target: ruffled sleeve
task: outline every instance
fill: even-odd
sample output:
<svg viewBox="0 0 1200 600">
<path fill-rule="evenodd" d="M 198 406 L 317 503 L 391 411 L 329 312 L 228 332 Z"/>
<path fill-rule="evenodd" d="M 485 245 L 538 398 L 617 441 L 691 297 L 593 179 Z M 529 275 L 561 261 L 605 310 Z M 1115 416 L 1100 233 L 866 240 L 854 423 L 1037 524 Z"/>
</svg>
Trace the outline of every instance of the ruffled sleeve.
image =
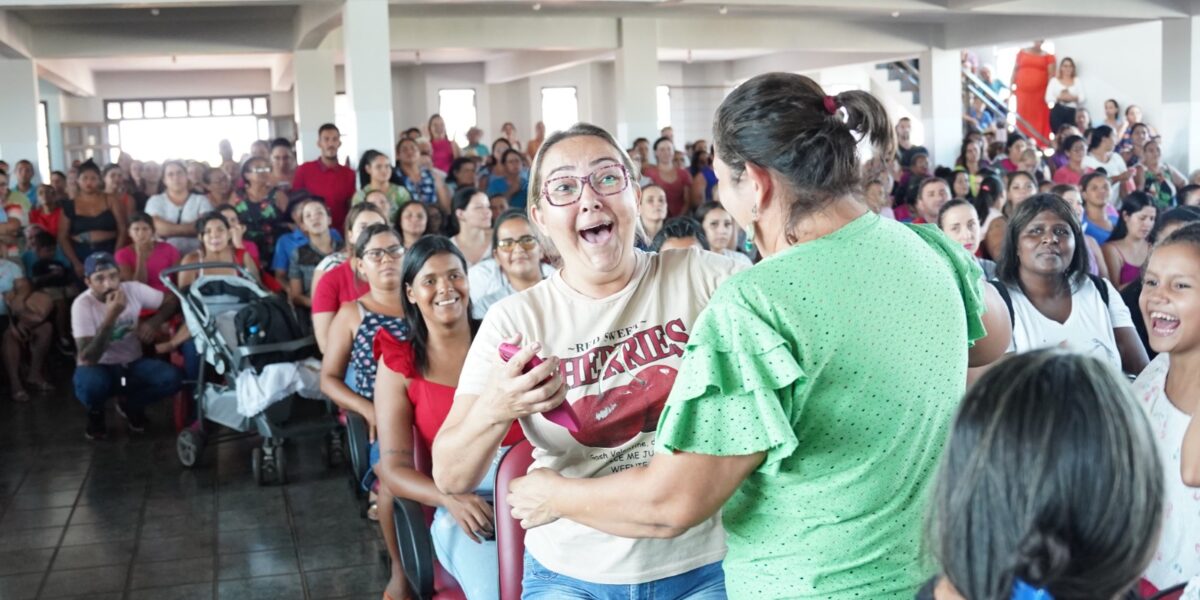
<svg viewBox="0 0 1200 600">
<path fill-rule="evenodd" d="M 909 228 L 922 238 L 926 243 L 945 258 L 953 273 L 963 301 L 967 326 L 968 347 L 973 346 L 975 342 L 987 335 L 982 317 L 986 310 L 986 306 L 982 284 L 983 271 L 976 260 L 962 246 L 945 235 L 935 225 L 914 225 L 908 224 Z"/>
<path fill-rule="evenodd" d="M 799 445 L 795 430 L 807 394 L 801 389 L 808 380 L 789 345 L 768 322 L 719 291 L 697 320 L 672 391 L 660 419 L 656 439 L 657 451 L 679 451 L 720 456 L 737 456 L 765 452 L 767 456 L 760 469 L 768 474 L 776 474 L 782 461 L 793 454 Z"/>
<path fill-rule="evenodd" d="M 373 354 L 376 361 L 381 361 L 392 371 L 400 374 L 409 379 L 415 378 L 417 374 L 414 351 L 410 342 L 398 340 L 385 328 L 380 328 L 376 334 L 373 345 Z"/>
</svg>

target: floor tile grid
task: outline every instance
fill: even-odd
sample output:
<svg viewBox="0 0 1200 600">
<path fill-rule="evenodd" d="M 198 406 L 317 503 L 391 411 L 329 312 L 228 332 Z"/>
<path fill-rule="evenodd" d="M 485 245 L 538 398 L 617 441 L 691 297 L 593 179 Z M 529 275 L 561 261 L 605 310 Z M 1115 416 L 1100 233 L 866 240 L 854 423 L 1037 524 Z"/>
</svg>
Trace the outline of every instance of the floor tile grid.
<svg viewBox="0 0 1200 600">
<path fill-rule="evenodd" d="M 54 546 L 50 561 L 47 566 L 38 587 L 37 597 L 40 598 L 52 571 L 56 560 L 71 524 L 72 519 L 94 470 L 94 463 L 89 460 L 87 471 L 76 493 L 76 498 L 72 503 L 70 513 L 67 520 L 67 524 L 64 526 L 58 541 Z M 29 479 L 29 475 L 32 469 L 29 469 L 23 478 L 21 486 L 18 486 L 17 493 L 20 493 L 21 489 Z M 5 517 L 1 513 L 0 518 Z"/>
</svg>

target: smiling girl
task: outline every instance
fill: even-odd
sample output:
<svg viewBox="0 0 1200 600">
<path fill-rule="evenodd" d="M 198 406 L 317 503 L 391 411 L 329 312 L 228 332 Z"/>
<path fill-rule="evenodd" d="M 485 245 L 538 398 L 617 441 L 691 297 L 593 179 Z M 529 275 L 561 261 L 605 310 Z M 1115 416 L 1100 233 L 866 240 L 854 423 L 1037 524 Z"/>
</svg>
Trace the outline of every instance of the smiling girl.
<svg viewBox="0 0 1200 600">
<path fill-rule="evenodd" d="M 1148 261 L 1140 301 L 1140 309 L 1147 325 L 1150 346 L 1159 354 L 1133 383 L 1134 396 L 1140 401 L 1150 420 L 1164 468 L 1166 506 L 1158 549 L 1146 572 L 1141 591 L 1146 598 L 1161 589 L 1200 576 L 1200 555 L 1194 547 L 1200 527 L 1200 419 L 1195 418 L 1200 407 L 1200 225 L 1190 223 L 1175 231 L 1156 246 Z"/>
</svg>

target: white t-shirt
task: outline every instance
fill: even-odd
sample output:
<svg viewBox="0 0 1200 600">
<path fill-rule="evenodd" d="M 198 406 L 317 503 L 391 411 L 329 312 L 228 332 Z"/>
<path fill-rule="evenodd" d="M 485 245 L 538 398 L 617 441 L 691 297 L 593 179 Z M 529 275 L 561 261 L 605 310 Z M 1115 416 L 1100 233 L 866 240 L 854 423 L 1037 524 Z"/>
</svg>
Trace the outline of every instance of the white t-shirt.
<svg viewBox="0 0 1200 600">
<path fill-rule="evenodd" d="M 724 256 L 730 258 L 739 264 L 748 267 L 752 266 L 753 264 L 750 258 L 743 253 L 730 249 L 726 249 L 719 252 Z"/>
<path fill-rule="evenodd" d="M 490 307 L 500 300 L 516 292 L 494 258 L 487 258 L 470 267 L 468 273 L 468 278 L 473 316 L 478 319 L 483 319 Z M 541 263 L 542 279 L 549 278 L 556 270 L 548 264 Z"/>
<path fill-rule="evenodd" d="M 190 194 L 182 206 L 176 205 L 169 200 L 165 193 L 152 196 L 146 201 L 145 214 L 176 224 L 188 224 L 195 223 L 199 217 L 213 209 L 210 201 L 206 196 L 197 194 Z M 199 249 L 200 243 L 197 235 L 193 234 L 188 236 L 177 236 L 165 237 L 164 241 L 168 242 L 178 250 L 181 256 L 185 256 L 190 252 Z"/>
<path fill-rule="evenodd" d="M 1165 384 L 1170 362 L 1169 353 L 1158 355 L 1137 378 L 1133 385 L 1134 394 L 1145 410 L 1152 429 L 1164 470 L 1164 498 L 1166 503 L 1158 548 L 1144 576 L 1159 590 L 1200 576 L 1200 553 L 1196 544 L 1200 537 L 1200 488 L 1192 488 L 1184 484 L 1181 474 L 1181 455 L 1184 436 L 1193 416 L 1186 414 L 1170 402 L 1165 393 Z"/>
<path fill-rule="evenodd" d="M 599 477 L 648 464 L 654 453 L 655 433 L 660 415 L 675 378 L 692 325 L 720 283 L 740 268 L 729 258 L 696 249 L 649 254 L 637 252 L 636 274 L 624 290 L 603 299 L 592 299 L 569 288 L 559 272 L 530 289 L 505 298 L 491 307 L 472 345 L 461 373 L 457 394 L 478 395 L 483 392 L 494 366 L 499 363 L 498 345 L 515 334 L 522 333 L 526 342 L 541 341 L 544 357 L 555 355 L 561 358 L 561 372 L 569 389 L 567 398 L 581 422 L 581 431 L 574 434 L 536 414 L 520 422 L 534 449 L 534 468 L 549 468 L 571 478 Z M 524 542 L 529 553 L 550 570 L 577 579 L 603 584 L 638 584 L 676 575 L 723 559 L 725 552 L 724 533 L 717 514 L 675 539 L 632 539 L 609 535 L 565 519 L 529 531 Z"/>
<path fill-rule="evenodd" d="M 1114 177 L 1118 176 L 1125 172 L 1128 168 L 1123 158 L 1117 152 L 1111 152 L 1107 163 L 1102 163 L 1091 154 L 1087 154 L 1082 163 L 1085 170 L 1104 168 L 1110 180 Z M 1120 196 L 1120 192 L 1121 184 L 1112 184 L 1110 192 L 1109 204 L 1115 207 L 1118 203 Z"/>
<path fill-rule="evenodd" d="M 1086 102 L 1086 96 L 1084 90 L 1084 85 L 1081 79 L 1076 77 L 1072 86 L 1066 86 L 1056 77 L 1049 79 L 1046 91 L 1046 101 L 1049 106 L 1053 106 L 1060 103 L 1057 98 L 1063 90 L 1079 98 L 1076 102 L 1061 103 L 1066 106 L 1077 108 Z"/>
<path fill-rule="evenodd" d="M 1133 326 L 1129 310 L 1116 289 L 1105 279 L 1104 283 L 1108 288 L 1108 307 L 1089 277 L 1085 278 L 1072 295 L 1072 312 L 1063 324 L 1044 316 L 1017 287 L 1007 285 L 1012 301 L 1014 318 L 1012 339 L 1008 351 L 1017 353 L 1052 347 L 1062 347 L 1107 361 L 1120 371 L 1122 367 L 1120 353 L 1115 340 L 1114 329 Z"/>
<path fill-rule="evenodd" d="M 139 282 L 122 282 L 119 287 L 126 295 L 126 306 L 115 322 L 111 335 L 111 342 L 97 363 L 108 365 L 122 365 L 130 363 L 142 357 L 141 343 L 135 333 L 139 315 L 143 309 L 155 310 L 160 307 L 164 298 L 164 293 Z M 104 302 L 88 288 L 75 299 L 71 307 L 71 323 L 72 333 L 75 338 L 86 338 L 95 336 L 108 310 Z"/>
</svg>

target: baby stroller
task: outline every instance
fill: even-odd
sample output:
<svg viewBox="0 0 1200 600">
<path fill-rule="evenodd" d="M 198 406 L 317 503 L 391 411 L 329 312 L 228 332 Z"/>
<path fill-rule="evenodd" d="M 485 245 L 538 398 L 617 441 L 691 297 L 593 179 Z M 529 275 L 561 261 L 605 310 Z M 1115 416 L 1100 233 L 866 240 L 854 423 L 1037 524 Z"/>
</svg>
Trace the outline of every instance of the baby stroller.
<svg viewBox="0 0 1200 600">
<path fill-rule="evenodd" d="M 290 312 L 292 308 L 261 287 L 242 266 L 231 263 L 205 263 L 177 266 L 162 270 L 160 281 L 178 297 L 185 320 L 201 358 L 199 374 L 194 386 L 194 420 L 178 433 L 176 448 L 180 463 L 187 468 L 197 465 L 207 445 L 257 435 L 263 438 L 262 445 L 252 450 L 252 471 L 258 484 L 287 483 L 287 462 L 283 444 L 290 438 L 326 434 L 325 457 L 330 466 L 342 463 L 343 451 L 340 428 L 332 403 L 319 392 L 319 364 L 314 337 L 293 329 L 294 340 L 249 343 L 253 336 L 239 330 L 248 325 L 237 316 L 252 305 Z M 170 279 L 174 274 L 192 270 L 202 271 L 200 277 L 184 292 Z M 316 418 L 304 419 L 295 414 L 305 398 L 323 403 Z M 239 275 L 205 275 L 204 269 L 234 269 Z M 216 434 L 210 424 L 217 424 L 232 430 L 233 434 Z M 210 382 L 209 369 L 221 377 L 219 383 Z"/>
</svg>

